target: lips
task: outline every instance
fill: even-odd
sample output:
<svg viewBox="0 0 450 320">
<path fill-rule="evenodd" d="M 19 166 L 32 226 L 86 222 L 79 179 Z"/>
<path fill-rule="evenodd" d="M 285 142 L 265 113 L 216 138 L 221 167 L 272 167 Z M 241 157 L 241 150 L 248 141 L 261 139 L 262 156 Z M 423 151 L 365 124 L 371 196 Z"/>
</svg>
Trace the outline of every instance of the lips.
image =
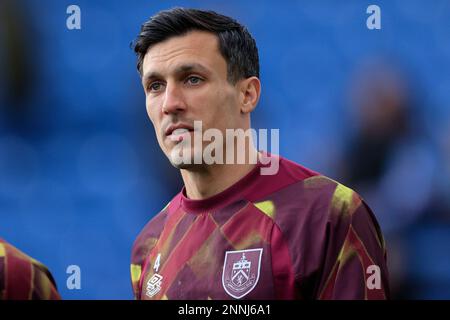
<svg viewBox="0 0 450 320">
<path fill-rule="evenodd" d="M 165 135 L 171 139 L 169 140 L 175 141 L 179 141 L 183 140 L 186 136 L 190 134 L 190 132 L 194 130 L 193 127 L 185 123 L 176 123 L 178 124 L 173 124 L 167 127 L 165 131 Z"/>
<path fill-rule="evenodd" d="M 168 136 L 172 134 L 175 130 L 180 129 L 186 129 L 189 131 L 193 131 L 193 126 L 187 124 L 181 123 L 177 123 L 179 124 L 173 124 L 167 127 L 165 131 L 165 135 Z"/>
<path fill-rule="evenodd" d="M 186 135 L 189 135 L 191 130 L 189 130 L 185 128 L 178 128 L 180 129 L 175 129 L 171 134 L 170 136 L 169 136 L 172 141 L 176 141 L 176 142 L 184 140 L 184 137 L 185 139 Z"/>
<path fill-rule="evenodd" d="M 175 129 L 172 133 L 172 135 L 178 135 L 191 131 L 185 128 L 178 128 L 180 129 Z"/>
</svg>

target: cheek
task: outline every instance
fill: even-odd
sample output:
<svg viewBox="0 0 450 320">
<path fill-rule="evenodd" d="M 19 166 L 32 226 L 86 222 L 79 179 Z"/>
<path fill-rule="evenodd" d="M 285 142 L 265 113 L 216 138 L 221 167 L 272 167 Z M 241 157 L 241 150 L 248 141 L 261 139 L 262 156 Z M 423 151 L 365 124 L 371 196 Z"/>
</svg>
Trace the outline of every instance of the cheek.
<svg viewBox="0 0 450 320">
<path fill-rule="evenodd" d="M 156 104 L 155 103 L 153 100 L 151 104 L 147 98 L 146 103 L 146 110 L 148 117 L 155 127 L 156 124 L 157 126 L 158 113 L 158 109 Z"/>
<path fill-rule="evenodd" d="M 221 129 L 236 128 L 236 121 L 240 115 L 238 104 L 233 93 L 223 90 L 218 90 L 215 96 L 214 121 Z"/>
<path fill-rule="evenodd" d="M 147 115 L 154 128 L 158 140 L 160 139 L 159 135 L 160 131 L 160 123 L 158 115 L 158 111 L 154 104 L 152 105 L 150 105 L 147 101 L 146 106 Z"/>
<path fill-rule="evenodd" d="M 151 103 L 149 98 L 147 97 L 145 101 L 146 106 L 146 110 L 148 115 L 150 119 L 152 118 L 151 113 L 151 112 L 154 108 L 153 104 Z"/>
</svg>

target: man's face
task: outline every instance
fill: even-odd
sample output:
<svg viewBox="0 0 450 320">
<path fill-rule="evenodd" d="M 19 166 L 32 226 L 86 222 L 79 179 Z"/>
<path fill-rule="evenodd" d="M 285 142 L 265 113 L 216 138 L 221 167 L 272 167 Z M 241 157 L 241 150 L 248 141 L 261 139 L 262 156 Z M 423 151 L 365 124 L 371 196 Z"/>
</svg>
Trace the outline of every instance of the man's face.
<svg viewBox="0 0 450 320">
<path fill-rule="evenodd" d="M 224 134 L 226 129 L 235 129 L 244 127 L 243 116 L 240 111 L 239 92 L 237 86 L 230 84 L 227 79 L 227 63 L 220 53 L 216 35 L 207 32 L 193 31 L 185 35 L 173 37 L 150 48 L 143 60 L 142 81 L 146 96 L 146 107 L 148 115 L 153 124 L 160 147 L 172 163 L 171 152 L 182 139 L 186 140 L 186 135 L 190 135 L 190 140 L 194 142 L 193 133 L 194 121 L 202 121 L 202 131 L 212 128 L 218 129 Z M 190 131 L 182 130 L 171 131 L 177 128 L 184 128 Z M 195 152 L 191 146 L 181 148 L 190 148 L 191 154 Z M 185 165 L 176 165 L 180 168 L 190 167 Z"/>
</svg>

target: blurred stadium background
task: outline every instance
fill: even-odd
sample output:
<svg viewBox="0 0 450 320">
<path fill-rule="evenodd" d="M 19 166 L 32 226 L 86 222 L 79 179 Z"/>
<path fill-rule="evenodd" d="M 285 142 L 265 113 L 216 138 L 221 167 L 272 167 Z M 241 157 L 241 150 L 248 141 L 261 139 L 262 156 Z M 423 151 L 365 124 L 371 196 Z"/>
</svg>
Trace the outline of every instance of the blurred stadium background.
<svg viewBox="0 0 450 320">
<path fill-rule="evenodd" d="M 130 44 L 144 21 L 159 10 L 177 6 L 211 9 L 235 17 L 250 29 L 257 41 L 260 53 L 263 90 L 261 102 L 252 118 L 254 128 L 280 128 L 280 154 L 355 188 L 374 210 L 386 237 L 393 299 L 450 299 L 450 0 L 420 1 L 291 1 L 152 1 L 50 1 L 0 0 L 0 236 L 47 265 L 54 275 L 63 299 L 132 299 L 129 275 L 129 259 L 132 242 L 146 222 L 181 189 L 181 179 L 161 153 L 145 110 L 144 97 Z M 66 268 L 73 264 L 81 266 L 82 290 L 68 290 Z M 66 9 L 71 3 L 81 7 L 81 30 L 68 30 Z M 381 7 L 381 30 L 368 30 L 366 9 L 372 3 Z"/>
</svg>

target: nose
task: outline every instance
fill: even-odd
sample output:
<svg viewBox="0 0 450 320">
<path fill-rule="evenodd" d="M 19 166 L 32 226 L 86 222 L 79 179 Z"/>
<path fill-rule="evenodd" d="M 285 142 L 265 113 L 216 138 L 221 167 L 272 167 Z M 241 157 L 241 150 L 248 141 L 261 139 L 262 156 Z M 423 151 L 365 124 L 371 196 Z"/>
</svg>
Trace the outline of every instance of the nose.
<svg viewBox="0 0 450 320">
<path fill-rule="evenodd" d="M 164 114 L 169 114 L 178 113 L 184 111 L 186 108 L 182 91 L 176 84 L 167 84 L 163 101 L 162 110 Z"/>
</svg>

